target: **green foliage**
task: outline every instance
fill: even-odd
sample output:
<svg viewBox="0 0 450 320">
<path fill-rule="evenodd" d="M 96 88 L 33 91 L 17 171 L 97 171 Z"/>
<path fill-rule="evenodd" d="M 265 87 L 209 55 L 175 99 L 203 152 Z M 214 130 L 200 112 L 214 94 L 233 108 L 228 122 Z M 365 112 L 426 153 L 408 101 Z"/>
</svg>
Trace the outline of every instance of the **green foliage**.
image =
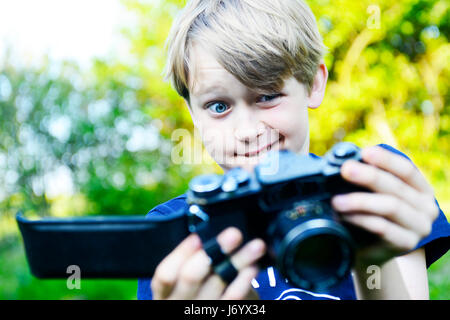
<svg viewBox="0 0 450 320">
<path fill-rule="evenodd" d="M 449 84 L 450 48 L 448 43 L 449 15 L 449 4 L 444 1 L 403 1 L 399 2 L 381 1 L 334 1 L 329 3 L 324 1 L 310 1 L 312 8 L 316 16 L 325 42 L 330 51 L 325 61 L 329 70 L 329 79 L 326 96 L 321 107 L 311 113 L 311 151 L 321 154 L 337 141 L 342 139 L 354 142 L 362 146 L 380 143 L 388 143 L 410 156 L 436 189 L 437 198 L 445 212 L 449 211 L 450 188 L 443 187 L 450 177 L 447 168 L 450 164 L 450 145 L 448 119 L 450 113 L 448 88 Z M 374 23 L 376 9 L 379 13 L 379 26 Z M 336 11 L 336 7 L 346 9 Z"/>
<path fill-rule="evenodd" d="M 47 61 L 39 69 L 14 65 L 9 58 L 0 63 L 0 299 L 134 299 L 136 290 L 136 281 L 84 281 L 82 290 L 68 290 L 63 280 L 37 280 L 29 274 L 14 216 L 19 208 L 30 214 L 63 216 L 93 214 L 143 214 L 156 205 L 184 192 L 190 178 L 203 171 L 220 170 L 216 165 L 199 166 L 174 164 L 171 160 L 173 130 L 178 128 L 193 129 L 189 114 L 182 100 L 161 76 L 165 55 L 163 48 L 173 17 L 186 1 L 179 0 L 143 2 L 132 0 L 123 2 L 127 9 L 134 14 L 136 23 L 122 31 L 131 45 L 130 61 L 97 60 L 90 72 L 81 71 L 75 64 Z M 410 156 L 435 188 L 437 198 L 444 212 L 450 212 L 450 189 L 447 184 L 450 177 L 450 122 L 449 91 L 450 46 L 448 42 L 450 14 L 448 1 L 416 0 L 390 1 L 310 0 L 309 4 L 315 14 L 328 51 L 325 62 L 330 73 L 324 104 L 310 112 L 311 152 L 321 155 L 335 142 L 345 140 L 364 146 L 386 142 Z M 448 255 L 430 268 L 430 292 L 433 299 L 448 299 Z M 71 195 L 51 195 L 51 176 L 62 171 L 69 175 L 72 182 Z"/>
</svg>

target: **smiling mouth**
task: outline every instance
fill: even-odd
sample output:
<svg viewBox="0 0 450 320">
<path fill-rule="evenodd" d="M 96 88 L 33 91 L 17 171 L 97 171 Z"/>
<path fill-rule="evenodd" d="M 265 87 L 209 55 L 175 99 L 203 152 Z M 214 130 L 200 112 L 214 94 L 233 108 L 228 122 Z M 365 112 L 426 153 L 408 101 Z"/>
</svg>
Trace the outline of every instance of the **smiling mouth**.
<svg viewBox="0 0 450 320">
<path fill-rule="evenodd" d="M 280 137 L 280 139 L 265 146 L 257 150 L 252 151 L 241 154 L 235 153 L 235 156 L 242 156 L 250 158 L 251 157 L 255 157 L 265 152 L 267 152 L 271 150 L 276 144 L 279 144 L 281 147 L 283 140 L 284 142 L 284 137 Z"/>
</svg>

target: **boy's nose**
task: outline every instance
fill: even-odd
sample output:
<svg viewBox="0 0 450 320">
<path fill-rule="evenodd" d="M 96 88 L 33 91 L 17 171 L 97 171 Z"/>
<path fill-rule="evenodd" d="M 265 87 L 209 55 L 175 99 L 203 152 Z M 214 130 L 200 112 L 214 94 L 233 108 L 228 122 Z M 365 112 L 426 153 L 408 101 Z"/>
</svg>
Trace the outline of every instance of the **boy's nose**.
<svg viewBox="0 0 450 320">
<path fill-rule="evenodd" d="M 264 124 L 260 122 L 256 123 L 249 121 L 245 121 L 241 122 L 239 127 L 235 129 L 235 135 L 236 139 L 242 142 L 245 142 L 250 143 L 255 140 L 265 132 L 266 128 Z"/>
</svg>

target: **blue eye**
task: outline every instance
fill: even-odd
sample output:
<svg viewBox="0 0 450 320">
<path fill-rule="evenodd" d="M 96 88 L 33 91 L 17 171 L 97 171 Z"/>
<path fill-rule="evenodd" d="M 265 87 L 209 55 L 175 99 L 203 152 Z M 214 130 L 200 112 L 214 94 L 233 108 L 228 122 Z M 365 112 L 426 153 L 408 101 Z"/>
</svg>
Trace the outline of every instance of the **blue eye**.
<svg viewBox="0 0 450 320">
<path fill-rule="evenodd" d="M 261 101 L 259 102 L 267 102 L 272 100 L 282 95 L 280 94 L 273 94 L 271 95 L 264 95 L 260 96 L 259 100 Z M 268 99 L 265 99 L 266 98 Z"/>
<path fill-rule="evenodd" d="M 219 102 L 218 103 L 214 103 L 206 107 L 214 113 L 220 114 L 226 112 L 228 110 L 228 106 L 226 104 Z"/>
</svg>

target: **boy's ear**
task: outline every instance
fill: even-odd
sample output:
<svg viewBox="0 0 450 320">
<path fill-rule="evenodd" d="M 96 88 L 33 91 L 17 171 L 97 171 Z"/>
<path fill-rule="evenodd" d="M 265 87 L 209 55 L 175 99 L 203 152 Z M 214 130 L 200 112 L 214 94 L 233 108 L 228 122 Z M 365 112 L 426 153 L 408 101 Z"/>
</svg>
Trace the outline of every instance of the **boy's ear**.
<svg viewBox="0 0 450 320">
<path fill-rule="evenodd" d="M 308 99 L 309 102 L 308 107 L 313 109 L 319 107 L 323 100 L 325 92 L 326 85 L 328 77 L 328 71 L 326 65 L 322 62 L 319 67 L 315 76 L 313 84 Z"/>
</svg>

